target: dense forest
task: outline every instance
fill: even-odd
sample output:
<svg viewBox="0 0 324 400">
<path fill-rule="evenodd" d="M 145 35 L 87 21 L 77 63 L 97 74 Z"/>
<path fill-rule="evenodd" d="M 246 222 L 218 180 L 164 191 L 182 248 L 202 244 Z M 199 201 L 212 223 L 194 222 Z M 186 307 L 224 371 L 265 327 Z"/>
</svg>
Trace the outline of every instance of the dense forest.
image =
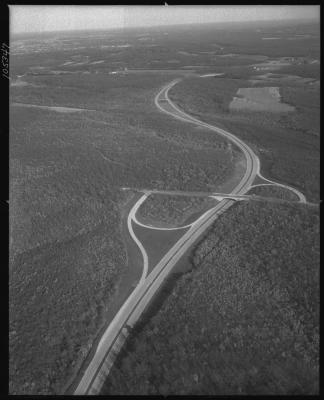
<svg viewBox="0 0 324 400">
<path fill-rule="evenodd" d="M 219 218 L 193 251 L 191 271 L 177 279 L 169 296 L 165 296 L 158 310 L 143 318 L 130 337 L 112 369 L 102 393 L 111 395 L 130 394 L 134 395 L 161 394 L 203 395 L 248 394 L 318 394 L 319 308 L 319 212 L 303 205 L 276 205 L 252 202 L 237 204 Z"/>
<path fill-rule="evenodd" d="M 245 167 L 241 152 L 213 131 L 174 119 L 158 110 L 153 100 L 161 88 L 175 78 L 187 77 L 170 90 L 170 98 L 186 111 L 205 121 L 228 130 L 244 140 L 260 156 L 262 173 L 267 177 L 297 187 L 310 200 L 319 198 L 319 34 L 317 26 L 295 24 L 287 28 L 278 22 L 273 26 L 264 24 L 231 24 L 231 29 L 209 25 L 186 26 L 140 30 L 86 33 L 83 37 L 79 32 L 21 36 L 11 42 L 10 89 L 10 155 L 9 380 L 9 394 L 60 394 L 95 345 L 100 333 L 134 287 L 142 270 L 142 259 L 138 249 L 123 230 L 132 199 L 121 188 L 191 191 L 228 191 L 236 185 Z M 180 393 L 185 394 L 236 393 L 316 393 L 318 334 L 318 214 L 305 207 L 251 202 L 237 205 L 220 218 L 193 251 L 189 274 L 169 280 L 161 309 L 148 323 L 148 318 L 139 323 L 114 368 L 105 389 L 106 393 Z M 184 223 L 210 205 L 209 200 L 151 196 L 138 211 L 143 220 L 168 225 Z M 239 87 L 280 86 L 281 100 L 295 106 L 296 112 L 285 114 L 230 112 L 229 104 Z M 303 56 L 307 47 L 306 64 L 283 67 L 276 76 L 261 78 L 252 65 L 272 58 L 286 56 L 288 39 L 290 56 Z M 172 240 L 163 231 L 148 252 L 151 268 Z M 259 194 L 287 198 L 284 192 L 272 187 L 253 190 Z M 82 108 L 81 112 L 57 112 L 52 106 Z M 283 40 L 264 41 L 262 37 L 279 33 Z M 225 72 L 217 78 L 199 77 L 207 72 Z M 142 234 L 143 242 L 152 240 L 149 231 Z"/>
<path fill-rule="evenodd" d="M 152 100 L 158 88 L 150 85 L 163 85 L 169 78 L 161 77 L 156 83 L 151 79 L 129 77 L 122 81 L 109 79 L 105 76 L 98 74 L 87 82 L 79 79 L 44 78 L 39 88 L 24 86 L 11 92 L 11 100 L 25 103 L 82 107 L 98 110 L 73 113 L 13 106 L 10 110 L 11 129 L 10 146 L 10 268 L 9 272 L 10 326 L 10 392 L 15 393 L 55 394 L 61 392 L 68 379 L 76 372 L 93 344 L 99 331 L 111 318 L 111 305 L 115 298 L 125 296 L 141 272 L 142 265 L 132 259 L 128 263 L 127 250 L 121 228 L 123 209 L 121 187 L 183 190 L 209 190 L 232 176 L 233 164 L 222 138 L 205 135 L 189 125 L 184 132 L 181 123 L 158 112 Z M 125 276 L 131 276 L 124 294 L 119 288 Z M 173 208 L 172 200 L 165 197 L 166 201 L 160 211 Z"/>
<path fill-rule="evenodd" d="M 203 211 L 208 209 L 217 204 L 217 201 L 208 197 L 198 197 L 176 196 L 171 196 L 152 194 L 147 199 L 139 209 L 136 217 L 142 222 L 154 224 L 153 226 L 168 226 L 172 227 L 176 226 L 180 226 L 185 223 L 187 219 L 194 215 L 200 216 Z"/>
<path fill-rule="evenodd" d="M 287 189 L 279 186 L 271 185 L 263 185 L 265 186 L 261 186 L 251 187 L 253 188 L 248 191 L 249 196 L 251 194 L 272 198 L 277 198 L 283 200 L 292 201 L 296 202 L 300 200 L 299 199 L 295 193 L 290 190 Z"/>
<path fill-rule="evenodd" d="M 239 88 L 253 87 L 252 81 L 256 78 L 250 74 L 250 79 L 222 77 L 200 79 L 195 77 L 184 80 L 172 88 L 169 93 L 171 99 L 187 112 L 197 116 L 202 120 L 228 130 L 243 140 L 259 155 L 261 162 L 261 171 L 264 176 L 276 181 L 296 187 L 310 200 L 319 200 L 319 115 L 319 87 L 311 83 L 306 84 L 298 79 L 258 80 L 257 87 L 279 86 L 282 101 L 291 104 L 296 108 L 296 112 L 286 113 L 230 111 L 229 105 Z"/>
</svg>

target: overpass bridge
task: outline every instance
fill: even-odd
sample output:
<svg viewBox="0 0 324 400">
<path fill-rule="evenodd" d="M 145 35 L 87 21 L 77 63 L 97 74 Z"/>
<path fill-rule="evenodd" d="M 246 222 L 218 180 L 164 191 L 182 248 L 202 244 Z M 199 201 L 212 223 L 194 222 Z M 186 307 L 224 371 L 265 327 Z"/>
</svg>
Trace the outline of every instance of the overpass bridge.
<svg viewBox="0 0 324 400">
<path fill-rule="evenodd" d="M 168 195 L 175 196 L 198 197 L 211 197 L 217 200 L 221 201 L 224 199 L 230 199 L 238 201 L 243 200 L 248 200 L 252 197 L 254 198 L 259 196 L 251 195 L 239 195 L 223 193 L 211 192 L 203 192 L 197 191 L 199 192 L 183 191 L 164 190 L 150 189 L 143 189 L 124 187 L 120 190 L 130 190 L 143 193 L 150 195 L 151 194 Z"/>
<path fill-rule="evenodd" d="M 135 188 L 123 187 L 120 189 L 124 191 L 129 190 L 142 193 L 149 195 L 152 194 L 167 195 L 176 196 L 199 197 L 208 197 L 213 198 L 219 201 L 226 199 L 237 201 L 265 201 L 275 203 L 299 203 L 299 201 L 294 201 L 288 200 L 272 197 L 267 197 L 253 194 L 249 195 L 240 195 L 228 193 L 211 192 L 189 191 L 160 190 L 154 189 L 141 189 Z M 305 204 L 309 206 L 319 206 L 319 203 L 314 203 L 306 202 Z"/>
</svg>

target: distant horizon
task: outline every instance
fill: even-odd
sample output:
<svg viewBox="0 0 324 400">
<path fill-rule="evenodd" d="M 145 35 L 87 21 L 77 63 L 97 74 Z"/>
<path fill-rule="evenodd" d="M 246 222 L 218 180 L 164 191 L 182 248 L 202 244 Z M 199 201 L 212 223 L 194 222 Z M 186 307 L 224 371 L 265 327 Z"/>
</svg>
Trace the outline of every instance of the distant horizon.
<svg viewBox="0 0 324 400">
<path fill-rule="evenodd" d="M 320 7 L 312 5 L 294 6 L 277 5 L 273 6 L 248 6 L 144 6 L 56 6 L 29 6 L 9 5 L 10 19 L 10 33 L 14 34 L 27 33 L 45 33 L 67 31 L 92 30 L 110 30 L 134 28 L 146 28 L 164 26 L 190 25 L 233 22 L 283 21 L 310 20 L 319 21 Z"/>
<path fill-rule="evenodd" d="M 39 31 L 29 31 L 11 32 L 10 34 L 13 36 L 27 35 L 56 34 L 62 33 L 85 32 L 98 32 L 127 30 L 148 29 L 170 28 L 175 27 L 182 27 L 194 25 L 196 26 L 203 25 L 224 25 L 233 24 L 237 25 L 242 24 L 242 25 L 264 23 L 269 23 L 274 22 L 278 24 L 282 24 L 289 23 L 293 24 L 296 23 L 320 23 L 318 18 L 303 18 L 295 19 L 291 18 L 285 19 L 268 19 L 248 21 L 247 20 L 243 21 L 226 21 L 206 22 L 202 22 L 180 23 L 164 25 L 138 26 L 122 26 L 110 28 L 82 28 L 70 29 Z"/>
</svg>

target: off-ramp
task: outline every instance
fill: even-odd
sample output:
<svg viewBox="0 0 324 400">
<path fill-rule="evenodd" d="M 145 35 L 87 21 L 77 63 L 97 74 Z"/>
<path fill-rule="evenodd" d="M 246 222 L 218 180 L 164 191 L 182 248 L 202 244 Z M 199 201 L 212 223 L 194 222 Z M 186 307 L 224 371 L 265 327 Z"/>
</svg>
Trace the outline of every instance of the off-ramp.
<svg viewBox="0 0 324 400">
<path fill-rule="evenodd" d="M 182 256 L 206 229 L 214 222 L 216 218 L 233 204 L 235 200 L 225 199 L 199 217 L 196 221 L 189 225 L 185 233 L 163 257 L 147 277 L 147 255 L 143 246 L 136 237 L 132 228 L 132 222 L 137 223 L 135 214 L 139 207 L 146 199 L 149 194 L 145 193 L 134 205 L 129 214 L 127 221 L 130 234 L 142 252 L 144 264 L 142 276 L 138 284 L 114 318 L 101 339 L 94 356 L 85 371 L 76 389 L 74 394 L 98 394 L 101 389 L 118 352 L 129 332 L 129 328 L 133 327 L 173 267 Z M 243 153 L 246 159 L 246 171 L 238 185 L 232 190 L 231 194 L 238 195 L 246 193 L 252 186 L 256 176 L 260 174 L 260 162 L 253 150 L 241 140 L 227 131 L 201 121 L 185 113 L 172 103 L 168 96 L 168 92 L 180 79 L 173 81 L 161 89 L 155 97 L 155 104 L 161 111 L 185 122 L 205 127 L 225 137 L 237 146 Z M 304 195 L 300 194 L 301 202 Z"/>
</svg>

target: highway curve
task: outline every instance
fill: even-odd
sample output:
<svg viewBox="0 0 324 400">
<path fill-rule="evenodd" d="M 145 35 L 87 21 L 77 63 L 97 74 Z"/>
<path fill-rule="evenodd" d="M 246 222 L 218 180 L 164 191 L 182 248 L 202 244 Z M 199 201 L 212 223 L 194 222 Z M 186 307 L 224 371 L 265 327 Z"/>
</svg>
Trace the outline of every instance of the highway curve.
<svg viewBox="0 0 324 400">
<path fill-rule="evenodd" d="M 94 356 L 85 371 L 74 393 L 78 395 L 91 394 L 99 394 L 117 354 L 124 342 L 129 332 L 129 328 L 133 327 L 169 273 L 180 258 L 194 243 L 201 234 L 215 221 L 217 217 L 231 206 L 236 201 L 225 199 L 199 217 L 184 234 L 163 257 L 148 276 L 145 261 L 145 250 L 134 236 L 131 226 L 132 221 L 136 222 L 135 212 L 146 198 L 144 194 L 133 206 L 128 217 L 128 223 L 130 234 L 140 248 L 143 255 L 144 263 L 143 274 L 138 284 L 114 318 L 101 339 Z M 231 194 L 244 194 L 250 189 L 255 178 L 259 174 L 260 164 L 259 159 L 249 146 L 232 134 L 215 126 L 200 121 L 177 108 L 168 97 L 168 90 L 181 80 L 177 79 L 171 82 L 160 90 L 153 101 L 160 111 L 180 120 L 207 128 L 227 138 L 241 149 L 246 159 L 246 171 L 238 185 L 232 190 Z"/>
</svg>

